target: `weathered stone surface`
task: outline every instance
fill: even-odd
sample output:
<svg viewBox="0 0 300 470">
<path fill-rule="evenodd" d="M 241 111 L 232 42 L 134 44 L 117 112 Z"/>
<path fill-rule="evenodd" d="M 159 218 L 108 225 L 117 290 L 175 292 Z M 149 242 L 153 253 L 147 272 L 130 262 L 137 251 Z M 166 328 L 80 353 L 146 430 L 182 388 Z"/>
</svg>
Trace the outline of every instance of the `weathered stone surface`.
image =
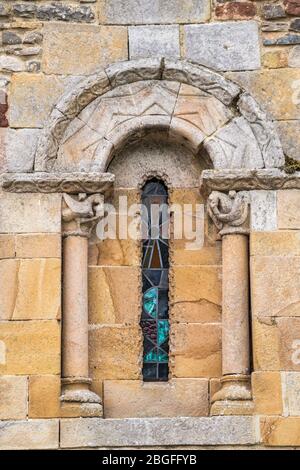
<svg viewBox="0 0 300 470">
<path fill-rule="evenodd" d="M 172 271 L 172 280 L 173 286 L 171 304 L 172 317 L 175 321 L 190 322 L 194 322 L 198 323 L 210 321 L 218 321 L 221 311 L 221 269 L 214 267 L 185 266 L 187 267 L 175 266 Z"/>
<path fill-rule="evenodd" d="M 183 122 L 188 122 L 200 130 L 200 132 L 206 135 L 210 135 L 232 118 L 233 114 L 229 108 L 224 105 L 216 98 L 190 85 L 181 84 L 173 115 L 173 117 L 185 121 Z M 171 123 L 171 131 L 172 129 L 172 121 Z"/>
<path fill-rule="evenodd" d="M 300 14 L 300 9 L 299 0 L 284 0 L 284 5 L 286 13 L 290 14 L 288 15 L 292 15 L 299 16 Z"/>
<path fill-rule="evenodd" d="M 283 7 L 281 5 L 277 4 L 265 4 L 267 5 L 263 5 L 263 14 L 264 18 L 268 20 L 271 19 L 275 19 L 287 17 Z"/>
<path fill-rule="evenodd" d="M 209 412 L 208 405 L 208 379 L 174 379 L 166 383 L 145 383 L 135 380 L 110 381 L 108 380 L 104 381 L 105 418 L 169 417 L 184 416 L 207 416 Z"/>
<path fill-rule="evenodd" d="M 39 129 L 0 129 L 0 165 L 2 171 L 13 172 L 30 172 L 33 168 L 35 150 L 40 133 Z"/>
<path fill-rule="evenodd" d="M 12 421 L 8 423 L 4 422 L 0 423 L 0 449 L 5 450 L 15 450 L 42 449 L 40 450 L 49 449 L 57 449 L 59 445 L 59 421 L 56 419 L 49 420 L 35 419 L 36 420 Z"/>
<path fill-rule="evenodd" d="M 278 191 L 277 197 L 278 211 L 278 229 L 300 229 L 300 214 L 299 210 L 300 198 L 300 191 L 296 190 L 287 190 L 283 191 Z"/>
<path fill-rule="evenodd" d="M 39 44 L 43 41 L 43 37 L 42 33 L 37 31 L 32 31 L 34 32 L 30 32 L 26 33 L 23 39 L 23 43 L 26 44 Z"/>
<path fill-rule="evenodd" d="M 14 258 L 15 256 L 15 237 L 12 235 L 4 235 L 0 234 L 0 259 L 10 258 Z"/>
<path fill-rule="evenodd" d="M 192 0 L 188 2 L 180 0 L 171 0 L 167 3 L 162 0 L 141 0 L 107 0 L 109 1 L 101 0 L 98 3 L 100 19 L 100 23 L 117 24 L 149 24 L 188 23 L 201 22 L 210 18 L 210 3 L 206 0 Z"/>
<path fill-rule="evenodd" d="M 270 46 L 291 45 L 300 44 L 300 39 L 299 35 L 291 34 L 287 34 L 283 36 L 267 37 L 263 39 L 263 45 L 266 46 Z"/>
<path fill-rule="evenodd" d="M 281 372 L 282 378 L 284 385 L 284 395 L 285 413 L 292 416 L 300 416 L 300 372 Z"/>
<path fill-rule="evenodd" d="M 269 21 L 271 22 L 262 23 L 261 27 L 262 31 L 269 32 L 277 32 L 288 31 L 289 25 L 289 23 L 285 22 L 281 22 Z"/>
<path fill-rule="evenodd" d="M 251 201 L 250 208 L 250 217 L 251 229 L 254 231 L 272 231 L 277 229 L 277 195 L 276 191 L 271 191 L 259 190 L 257 191 L 251 191 L 250 194 Z"/>
<path fill-rule="evenodd" d="M 252 232 L 250 235 L 250 256 L 300 256 L 300 231 L 278 231 L 276 232 Z"/>
<path fill-rule="evenodd" d="M 11 89 L 9 115 L 9 121 L 11 126 L 16 128 L 31 127 L 42 127 L 49 114 L 51 108 L 58 97 L 62 94 L 67 83 L 61 77 L 49 76 L 38 74 L 17 74 L 13 76 L 11 83 Z M 48 92 L 51 88 L 51 93 Z"/>
<path fill-rule="evenodd" d="M 14 15 L 25 18 L 30 18 L 34 17 L 37 8 L 36 4 L 32 3 L 24 4 L 25 3 L 21 3 L 13 5 L 13 11 Z"/>
<path fill-rule="evenodd" d="M 188 323 L 173 324 L 171 329 L 170 344 L 170 358 L 172 373 L 173 377 L 217 377 L 221 375 L 221 327 L 219 323 L 210 324 Z"/>
<path fill-rule="evenodd" d="M 257 23 L 249 21 L 244 23 L 226 22 L 228 23 L 216 23 L 204 25 L 188 25 L 184 27 L 185 37 L 185 57 L 216 70 L 230 71 L 228 70 L 251 70 L 260 68 L 260 61 L 259 44 Z"/>
<path fill-rule="evenodd" d="M 23 258 L 61 258 L 61 234 L 17 234 L 16 237 L 16 257 Z"/>
<path fill-rule="evenodd" d="M 251 376 L 252 388 L 252 392 L 255 405 L 255 414 L 276 415 L 281 415 L 283 407 L 282 404 L 282 390 L 281 377 L 280 372 L 275 371 L 273 372 L 267 372 L 264 371 L 260 372 L 253 372 Z"/>
<path fill-rule="evenodd" d="M 244 92 L 240 97 L 238 103 L 238 107 L 241 113 L 249 123 L 253 133 L 257 141 L 261 151 L 265 167 L 267 168 L 280 167 L 284 165 L 285 161 L 280 141 L 274 123 L 265 112 L 258 104 L 250 94 Z"/>
<path fill-rule="evenodd" d="M 128 58 L 127 38 L 127 30 L 123 27 L 118 27 L 87 25 L 61 24 L 50 24 L 44 25 L 44 41 L 43 62 L 42 66 L 44 71 L 49 74 L 82 75 L 87 75 L 93 73 L 101 66 L 120 60 L 124 60 Z M 57 50 L 60 50 L 60 54 L 57 54 Z M 71 47 L 66 47 L 67 43 Z"/>
<path fill-rule="evenodd" d="M 179 25 L 165 25 L 163 26 L 155 25 L 153 26 L 133 26 L 129 27 L 129 55 L 130 59 L 134 59 L 155 56 L 180 57 L 179 32 Z"/>
<path fill-rule="evenodd" d="M 186 418 L 148 418 L 142 419 L 107 419 L 89 418 L 77 420 L 65 419 L 61 420 L 61 448 L 80 448 L 85 446 L 96 447 L 111 447 L 142 446 L 189 445 L 252 444 L 256 443 L 255 426 L 253 417 L 220 417 Z"/>
<path fill-rule="evenodd" d="M 300 19 L 298 18 L 296 19 L 292 21 L 291 21 L 289 29 L 292 31 L 294 31 L 299 32 L 300 30 Z"/>
<path fill-rule="evenodd" d="M 168 129 L 178 92 L 179 84 L 167 82 L 152 82 L 144 81 L 127 85 L 112 91 L 92 102 L 78 115 L 78 119 L 72 121 L 65 132 L 58 155 L 56 166 L 60 168 L 81 170 L 85 168 L 94 170 L 101 169 L 105 171 L 110 161 L 112 153 L 125 145 L 127 140 L 132 141 L 137 133 L 136 139 L 140 140 L 144 125 L 150 129 L 156 125 L 160 114 L 165 121 Z"/>
<path fill-rule="evenodd" d="M 269 318 L 254 318 L 252 322 L 253 342 L 254 370 L 273 371 L 280 370 L 279 343 L 279 332 L 276 324 Z"/>
<path fill-rule="evenodd" d="M 44 374 L 60 374 L 60 328 L 59 323 L 55 320 L 49 321 L 6 321 L 0 322 L 0 341 L 4 342 L 6 353 L 4 359 L 0 365 L 0 373 L 5 375 Z"/>
<path fill-rule="evenodd" d="M 25 70 L 25 63 L 19 58 L 11 56 L 4 55 L 0 55 L 0 70 L 3 72 L 21 72 Z"/>
<path fill-rule="evenodd" d="M 280 342 L 280 366 L 281 370 L 300 371 L 300 318 L 277 318 L 276 321 L 278 325 L 279 334 Z"/>
<path fill-rule="evenodd" d="M 4 301 L 1 305 L 0 310 L 0 320 L 18 320 L 51 319 L 60 317 L 61 278 L 61 264 L 59 259 L 24 259 L 22 260 L 0 260 L 0 275 L 1 283 L 5 289 Z"/>
<path fill-rule="evenodd" d="M 300 279 L 300 256 L 293 256 L 291 252 L 289 256 L 252 256 L 251 265 L 252 295 L 252 309 L 254 314 L 258 316 L 285 317 L 289 317 L 300 316 L 300 291 L 299 287 Z"/>
<path fill-rule="evenodd" d="M 92 22 L 95 18 L 93 10 L 88 6 L 72 7 L 68 5 L 63 5 L 56 3 L 57 4 L 46 5 L 42 5 L 37 7 L 36 18 L 43 21 L 47 21 L 51 20 L 77 22 Z"/>
<path fill-rule="evenodd" d="M 141 329 L 137 326 L 126 326 L 122 325 L 108 326 L 95 326 L 91 325 L 89 333 L 90 361 L 90 367 L 91 375 L 95 380 L 116 379 L 139 379 L 141 372 L 142 338 Z"/>
<path fill-rule="evenodd" d="M 227 2 L 216 5 L 215 14 L 218 19 L 227 20 L 247 19 L 251 18 L 255 16 L 257 11 L 255 3 L 245 1 L 241 2 L 237 1 L 232 1 Z"/>
<path fill-rule="evenodd" d="M 139 281 L 140 269 L 133 267 L 102 267 L 93 267 L 89 269 L 89 323 L 115 324 L 138 324 L 140 315 L 140 296 Z"/>
<path fill-rule="evenodd" d="M 263 168 L 264 164 L 262 155 L 257 141 L 250 126 L 244 117 L 234 118 L 229 124 L 219 130 L 210 138 L 205 141 L 204 146 L 213 162 L 213 166 L 218 169 L 223 168 Z"/>
<path fill-rule="evenodd" d="M 290 52 L 288 62 L 289 67 L 291 67 L 300 68 L 300 46 L 295 46 Z"/>
<path fill-rule="evenodd" d="M 288 120 L 299 119 L 300 115 L 300 111 L 298 93 L 297 80 L 299 80 L 299 70 L 295 69 L 274 69 L 270 70 L 264 70 L 260 72 L 251 72 L 229 73 L 227 76 L 243 86 L 258 102 L 263 103 L 265 108 L 273 118 L 281 120 L 287 119 Z"/>
<path fill-rule="evenodd" d="M 0 406 L 0 419 L 3 420 L 25 419 L 27 415 L 27 403 L 28 399 L 27 382 L 27 377 L 5 376 L 0 376 L 0 393 L 1 397 Z"/>
<path fill-rule="evenodd" d="M 300 446 L 300 418 L 296 417 L 265 417 L 261 419 L 261 435 L 262 443 L 268 446 Z"/>
<path fill-rule="evenodd" d="M 174 81 L 174 80 L 194 86 L 211 94 L 221 101 L 226 105 L 230 105 L 233 100 L 240 92 L 239 87 L 233 83 L 228 81 L 222 76 L 199 65 L 184 61 L 169 60 L 165 58 L 162 76 L 163 79 Z"/>
<path fill-rule="evenodd" d="M 288 66 L 288 54 L 286 50 L 285 49 L 282 49 L 278 50 L 266 51 L 263 56 L 262 59 L 263 66 L 269 68 L 284 68 Z"/>
<path fill-rule="evenodd" d="M 2 36 L 2 45 L 12 45 L 21 44 L 22 42 L 22 40 L 20 36 L 13 32 L 9 31 L 3 31 Z"/>
<path fill-rule="evenodd" d="M 13 232 L 22 233 L 51 233 L 55 232 L 59 233 L 61 228 L 61 196 L 57 194 L 48 195 L 46 194 L 27 194 L 1 193 L 0 198 L 0 233 L 9 233 Z"/>
<path fill-rule="evenodd" d="M 59 375 L 44 375 L 38 376 L 34 375 L 29 377 L 29 391 L 28 414 L 29 418 L 54 418 L 60 416 L 60 404 L 61 380 Z"/>
</svg>

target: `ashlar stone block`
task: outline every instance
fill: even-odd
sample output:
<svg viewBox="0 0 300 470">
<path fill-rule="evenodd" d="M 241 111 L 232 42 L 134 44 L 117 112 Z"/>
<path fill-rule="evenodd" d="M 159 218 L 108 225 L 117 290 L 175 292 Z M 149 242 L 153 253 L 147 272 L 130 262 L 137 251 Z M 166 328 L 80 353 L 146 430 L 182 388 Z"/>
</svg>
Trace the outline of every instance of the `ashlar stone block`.
<svg viewBox="0 0 300 470">
<path fill-rule="evenodd" d="M 283 409 L 282 400 L 282 389 L 281 376 L 280 372 L 276 371 L 261 371 L 257 372 L 253 372 L 251 376 L 253 397 L 255 405 L 255 414 L 272 415 L 280 415 Z"/>
<path fill-rule="evenodd" d="M 299 209 L 300 205 L 300 191 L 295 189 L 296 190 L 284 190 L 278 191 L 278 229 L 300 229 L 300 213 Z"/>
<path fill-rule="evenodd" d="M 33 420 L 25 420 L 5 422 L 6 421 L 0 423 L 0 450 L 15 450 L 42 449 L 40 450 L 49 449 L 57 449 L 59 446 L 59 420 L 57 419 L 48 420 L 38 419 Z"/>
<path fill-rule="evenodd" d="M 61 382 L 60 376 L 56 375 L 34 375 L 29 377 L 29 393 L 28 412 L 29 418 L 54 418 L 60 416 L 60 404 Z"/>
<path fill-rule="evenodd" d="M 179 25 L 166 25 L 162 26 L 156 25 L 151 26 L 133 26 L 129 27 L 129 55 L 130 59 L 135 59 L 148 57 L 163 56 L 179 58 L 180 56 L 179 31 Z"/>
<path fill-rule="evenodd" d="M 28 380 L 27 376 L 0 376 L 0 394 L 1 398 L 0 403 L 0 420 L 10 420 L 25 419 L 27 415 L 28 387 Z"/>
<path fill-rule="evenodd" d="M 198 63 L 217 70 L 229 71 L 248 70 L 254 70 L 260 68 L 260 57 L 258 27 L 256 22 L 252 21 L 238 22 L 214 23 L 203 25 L 186 25 L 184 28 L 184 39 L 185 57 Z"/>
</svg>

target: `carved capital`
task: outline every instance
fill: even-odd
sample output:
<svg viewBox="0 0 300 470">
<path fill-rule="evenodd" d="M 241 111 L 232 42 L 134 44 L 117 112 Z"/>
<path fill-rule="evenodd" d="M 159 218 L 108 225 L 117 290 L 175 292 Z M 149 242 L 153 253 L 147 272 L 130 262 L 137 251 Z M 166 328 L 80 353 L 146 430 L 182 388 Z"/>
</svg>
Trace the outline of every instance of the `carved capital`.
<svg viewBox="0 0 300 470">
<path fill-rule="evenodd" d="M 211 218 L 218 229 L 220 235 L 224 235 L 232 233 L 249 233 L 248 221 L 249 205 L 248 197 L 244 193 L 233 191 L 231 191 L 227 194 L 217 191 L 213 191 L 208 198 L 208 213 Z"/>
<path fill-rule="evenodd" d="M 79 193 L 76 198 L 64 193 L 63 196 L 62 219 L 63 225 L 63 236 L 68 236 L 72 235 L 76 236 L 89 237 L 93 229 L 99 220 L 104 214 L 104 196 L 100 194 L 94 194 L 89 196 L 85 193 Z"/>
</svg>

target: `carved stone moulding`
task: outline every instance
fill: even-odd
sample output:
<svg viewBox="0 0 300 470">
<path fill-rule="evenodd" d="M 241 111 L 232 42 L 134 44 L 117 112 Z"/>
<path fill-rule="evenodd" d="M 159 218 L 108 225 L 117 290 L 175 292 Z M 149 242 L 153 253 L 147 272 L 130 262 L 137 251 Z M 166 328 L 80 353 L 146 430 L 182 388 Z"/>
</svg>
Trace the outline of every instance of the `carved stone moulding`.
<svg viewBox="0 0 300 470">
<path fill-rule="evenodd" d="M 200 180 L 200 190 L 203 195 L 207 196 L 213 191 L 222 191 L 227 192 L 231 190 L 239 191 L 256 190 L 268 190 L 291 189 L 300 189 L 300 172 L 296 172 L 293 174 L 289 174 L 279 169 L 274 168 L 272 169 L 264 169 L 250 170 L 246 169 L 214 170 L 203 170 Z"/>
<path fill-rule="evenodd" d="M 84 193 L 88 194 L 103 193 L 107 192 L 113 185 L 115 177 L 112 173 L 57 173 L 37 172 L 35 173 L 9 173 L 3 174 L 1 178 L 3 191 L 4 190 L 8 192 L 25 193 L 64 193 L 71 194 Z"/>
</svg>

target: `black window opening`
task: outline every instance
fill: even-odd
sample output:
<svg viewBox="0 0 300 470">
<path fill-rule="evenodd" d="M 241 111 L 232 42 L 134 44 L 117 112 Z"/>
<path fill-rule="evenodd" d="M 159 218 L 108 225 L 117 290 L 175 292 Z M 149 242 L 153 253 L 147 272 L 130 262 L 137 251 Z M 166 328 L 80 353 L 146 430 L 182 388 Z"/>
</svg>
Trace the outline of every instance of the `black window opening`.
<svg viewBox="0 0 300 470">
<path fill-rule="evenodd" d="M 160 181 L 156 179 L 151 179 L 144 185 L 142 193 L 142 227 L 143 231 L 142 250 L 142 306 L 141 325 L 143 333 L 143 381 L 167 381 L 169 372 L 169 240 L 168 234 L 169 230 L 168 195 L 166 186 Z"/>
</svg>

